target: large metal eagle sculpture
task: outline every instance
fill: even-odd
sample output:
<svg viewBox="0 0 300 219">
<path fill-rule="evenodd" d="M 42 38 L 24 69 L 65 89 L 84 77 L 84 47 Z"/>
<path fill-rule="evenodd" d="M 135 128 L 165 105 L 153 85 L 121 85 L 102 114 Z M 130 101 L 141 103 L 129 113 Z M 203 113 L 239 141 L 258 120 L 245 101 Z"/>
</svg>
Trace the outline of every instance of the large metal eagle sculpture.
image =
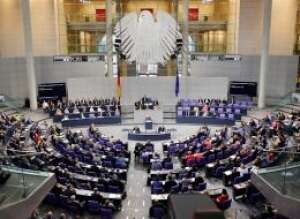
<svg viewBox="0 0 300 219">
<path fill-rule="evenodd" d="M 173 55 L 178 51 L 178 42 L 182 42 L 182 36 L 179 30 L 179 26 L 173 17 L 167 13 L 162 11 L 158 11 L 154 14 L 147 10 L 143 10 L 139 14 L 134 12 L 127 14 L 119 20 L 114 29 L 116 37 L 115 46 L 117 42 L 120 52 L 127 57 L 126 58 L 129 63 L 135 62 L 141 64 L 153 64 L 158 63 L 165 64 L 170 58 Z"/>
</svg>

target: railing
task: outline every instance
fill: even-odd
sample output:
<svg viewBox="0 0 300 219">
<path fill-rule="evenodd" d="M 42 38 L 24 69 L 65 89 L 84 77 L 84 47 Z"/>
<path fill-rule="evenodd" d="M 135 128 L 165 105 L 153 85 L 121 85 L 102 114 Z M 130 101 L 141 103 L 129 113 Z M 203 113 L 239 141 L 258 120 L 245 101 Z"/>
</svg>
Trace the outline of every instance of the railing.
<svg viewBox="0 0 300 219">
<path fill-rule="evenodd" d="M 224 44 L 198 44 L 192 43 L 188 45 L 190 52 L 191 53 L 208 53 L 219 54 L 225 54 L 226 52 L 226 45 Z M 68 44 L 68 52 L 69 54 L 74 53 L 93 53 L 106 52 L 106 45 L 102 44 Z"/>
<path fill-rule="evenodd" d="M 17 111 L 18 111 L 23 107 L 24 101 L 23 99 L 19 98 L 20 99 L 14 98 L 12 98 L 6 95 L 2 94 L 0 94 L 0 96 L 4 96 L 4 101 L 2 102 L 0 102 L 0 107 L 5 107 L 16 110 Z"/>
<path fill-rule="evenodd" d="M 78 13 L 76 14 L 67 14 L 66 17 L 66 21 L 69 22 L 73 23 L 78 22 L 83 23 L 87 23 L 92 22 L 90 23 L 99 22 L 105 22 L 106 20 L 105 13 L 104 15 L 96 14 L 89 14 L 83 13 L 85 14 Z M 198 19 L 194 20 L 189 20 L 189 22 L 191 25 L 200 24 L 211 24 L 215 25 L 218 24 L 223 25 L 225 24 L 226 26 L 226 21 L 223 19 L 218 19 L 215 17 L 214 16 L 202 15 L 203 16 L 199 16 Z M 183 21 L 182 17 L 179 17 L 178 20 L 179 25 L 182 25 Z M 116 22 L 117 20 L 117 16 L 115 13 L 113 16 L 113 22 Z"/>
<path fill-rule="evenodd" d="M 96 14 L 68 14 L 67 13 L 66 18 L 67 23 L 97 23 L 95 22 L 101 23 L 105 23 L 106 21 L 106 20 L 105 16 L 103 16 Z M 117 22 L 117 17 L 114 16 L 112 19 L 114 24 L 115 23 Z"/>
</svg>

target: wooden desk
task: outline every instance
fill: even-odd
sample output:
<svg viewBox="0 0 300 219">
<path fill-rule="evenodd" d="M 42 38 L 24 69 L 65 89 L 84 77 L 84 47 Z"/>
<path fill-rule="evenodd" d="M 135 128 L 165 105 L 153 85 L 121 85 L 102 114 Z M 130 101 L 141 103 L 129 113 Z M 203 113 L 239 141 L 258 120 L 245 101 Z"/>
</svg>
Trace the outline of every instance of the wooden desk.
<svg viewBox="0 0 300 219">
<path fill-rule="evenodd" d="M 152 194 L 151 196 L 151 200 L 154 201 L 166 201 L 168 198 L 169 194 L 167 193 L 165 194 Z"/>
<path fill-rule="evenodd" d="M 122 194 L 116 193 L 110 193 L 104 192 L 100 192 L 100 194 L 104 197 L 102 198 L 113 200 L 121 200 L 122 198 Z M 83 196 L 90 197 L 93 193 L 95 191 L 91 190 L 79 189 L 75 189 L 76 195 L 81 196 Z"/>
<path fill-rule="evenodd" d="M 247 189 L 249 185 L 249 182 L 242 182 L 244 183 L 236 184 L 233 186 L 233 198 L 234 200 L 244 197 L 244 196 L 246 193 Z"/>
</svg>

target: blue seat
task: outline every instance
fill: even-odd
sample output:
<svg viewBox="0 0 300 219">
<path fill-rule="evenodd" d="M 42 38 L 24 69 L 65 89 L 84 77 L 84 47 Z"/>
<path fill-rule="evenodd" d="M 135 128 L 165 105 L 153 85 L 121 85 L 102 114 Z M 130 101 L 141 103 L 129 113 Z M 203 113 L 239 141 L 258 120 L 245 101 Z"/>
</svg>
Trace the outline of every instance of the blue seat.
<svg viewBox="0 0 300 219">
<path fill-rule="evenodd" d="M 197 186 L 196 184 L 195 190 L 200 192 L 201 191 L 205 190 L 207 186 L 207 183 L 205 182 L 201 183 L 200 182 Z"/>
<path fill-rule="evenodd" d="M 107 160 L 106 160 L 103 162 L 103 166 L 108 168 L 112 168 L 113 167 L 112 162 L 113 161 Z"/>
<path fill-rule="evenodd" d="M 195 163 L 194 160 L 189 160 L 186 162 L 186 166 L 191 167 L 193 167 Z"/>
<path fill-rule="evenodd" d="M 207 163 L 210 163 L 215 161 L 215 156 L 216 155 L 213 154 L 209 155 L 207 159 Z"/>
<path fill-rule="evenodd" d="M 56 206 L 54 205 L 59 205 L 59 199 L 57 195 L 51 192 L 49 192 L 46 197 L 44 201 L 48 204 L 52 205 Z"/>
<path fill-rule="evenodd" d="M 229 112 L 228 117 L 229 119 L 234 120 L 235 118 L 234 114 L 230 113 Z M 237 115 L 236 119 L 240 119 L 239 115 L 238 117 Z"/>
<path fill-rule="evenodd" d="M 60 206 L 62 206 L 64 208 L 68 208 L 68 204 L 69 198 L 67 196 L 60 194 L 59 197 L 59 202 Z"/>
<path fill-rule="evenodd" d="M 245 181 L 250 180 L 251 176 L 251 173 L 244 173 L 243 176 L 243 180 Z"/>
<path fill-rule="evenodd" d="M 259 192 L 255 192 L 255 193 L 248 194 L 250 195 L 247 197 L 249 202 L 252 204 L 256 204 L 256 203 L 264 200 L 264 196 Z"/>
<path fill-rule="evenodd" d="M 99 202 L 98 202 L 94 200 L 88 200 L 86 203 L 86 209 L 89 213 L 94 214 L 100 214 L 101 210 L 101 206 L 100 206 Z"/>
<path fill-rule="evenodd" d="M 180 191 L 180 187 L 178 183 L 177 185 L 171 187 L 171 193 L 178 193 Z"/>
<path fill-rule="evenodd" d="M 162 219 L 164 217 L 165 213 L 164 209 L 160 206 L 152 206 L 149 211 L 149 216 L 152 218 L 158 219 Z"/>
<path fill-rule="evenodd" d="M 163 188 L 151 188 L 151 194 L 162 194 L 164 192 Z"/>
<path fill-rule="evenodd" d="M 203 159 L 196 160 L 196 163 L 197 167 L 204 167 L 205 166 L 207 162 L 205 158 Z"/>
<path fill-rule="evenodd" d="M 108 185 L 108 192 L 111 193 L 121 193 L 121 190 L 118 186 Z"/>
<path fill-rule="evenodd" d="M 247 156 L 243 158 L 242 157 L 241 162 L 244 164 L 249 164 L 247 163 L 251 162 L 251 156 Z"/>
<path fill-rule="evenodd" d="M 151 188 L 162 188 L 163 187 L 162 182 L 158 181 L 153 181 L 151 185 Z"/>
<path fill-rule="evenodd" d="M 217 204 L 218 206 L 221 210 L 225 210 L 229 208 L 231 205 L 232 199 L 229 199 L 223 203 L 219 203 Z"/>
<path fill-rule="evenodd" d="M 82 209 L 81 208 L 80 204 L 77 202 L 73 202 L 69 200 L 66 204 L 67 209 L 71 212 L 74 213 L 78 214 L 79 213 L 80 213 Z"/>
<path fill-rule="evenodd" d="M 235 177 L 233 181 L 234 186 L 236 184 L 242 183 L 244 181 L 243 176 L 237 176 L 239 177 Z"/>
<path fill-rule="evenodd" d="M 225 119 L 226 118 L 226 114 L 225 113 L 221 113 L 220 115 L 219 113 L 219 117 L 223 119 Z"/>
<path fill-rule="evenodd" d="M 216 111 L 220 114 L 224 113 L 224 109 L 222 108 L 218 108 L 218 111 Z"/>
<path fill-rule="evenodd" d="M 222 160 L 224 157 L 223 156 L 223 152 L 221 151 L 217 153 L 217 158 L 218 160 Z"/>
<path fill-rule="evenodd" d="M 154 170 L 161 170 L 162 169 L 162 165 L 161 162 L 157 161 L 153 162 L 151 165 L 151 169 Z"/>
<path fill-rule="evenodd" d="M 65 177 L 58 176 L 57 179 L 58 182 L 64 184 L 69 180 Z"/>
<path fill-rule="evenodd" d="M 167 162 L 164 164 L 164 168 L 169 170 L 173 169 L 173 163 L 171 162 Z"/>
<path fill-rule="evenodd" d="M 117 159 L 115 163 L 115 168 L 124 169 L 128 168 L 127 167 L 126 162 L 123 160 Z"/>
<path fill-rule="evenodd" d="M 213 175 L 214 177 L 218 178 L 222 178 L 223 174 L 226 169 L 224 166 L 219 166 L 221 167 L 218 167 Z"/>
<path fill-rule="evenodd" d="M 113 217 L 113 210 L 110 208 L 106 208 L 102 207 L 100 211 L 100 213 L 101 219 L 112 219 Z"/>
<path fill-rule="evenodd" d="M 231 112 L 232 114 L 232 108 L 226 108 L 226 113 L 230 114 Z"/>
<path fill-rule="evenodd" d="M 119 150 L 119 151 L 123 149 L 123 145 L 121 144 L 116 144 L 114 148 L 116 149 L 114 150 Z"/>
</svg>

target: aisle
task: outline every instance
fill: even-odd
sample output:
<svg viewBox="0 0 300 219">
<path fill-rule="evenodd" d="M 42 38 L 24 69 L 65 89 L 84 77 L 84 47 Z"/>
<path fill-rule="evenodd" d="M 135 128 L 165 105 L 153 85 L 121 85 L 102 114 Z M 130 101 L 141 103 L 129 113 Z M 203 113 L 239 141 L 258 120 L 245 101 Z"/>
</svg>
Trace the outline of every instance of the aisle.
<svg viewBox="0 0 300 219">
<path fill-rule="evenodd" d="M 142 165 L 134 161 L 134 155 L 133 153 L 136 141 L 128 141 L 128 148 L 131 153 L 131 160 L 130 165 L 128 171 L 126 189 L 127 193 L 127 197 L 122 203 L 122 210 L 116 214 L 114 218 L 119 219 L 145 219 L 149 218 L 149 210 L 151 206 L 151 196 L 150 187 L 146 187 L 147 175 L 148 177 L 147 170 Z M 179 126 L 173 125 L 166 125 L 166 128 L 176 128 L 177 130 L 172 136 L 173 141 L 174 140 L 184 139 L 188 136 L 194 135 L 200 126 L 194 125 L 183 125 Z M 132 126 L 128 125 L 123 126 L 116 126 L 106 127 L 108 126 L 99 127 L 102 132 L 109 136 L 114 136 L 115 139 L 119 138 L 126 141 L 127 137 L 127 132 L 121 131 L 128 128 L 132 128 Z M 159 141 L 155 142 L 151 142 L 154 144 L 155 152 L 156 152 L 163 156 L 162 143 L 165 141 Z M 180 166 L 179 162 L 175 162 L 177 168 Z"/>
<path fill-rule="evenodd" d="M 123 202 L 123 206 L 121 212 L 117 214 L 115 218 L 120 219 L 144 219 L 148 218 L 148 212 L 151 205 L 150 191 L 148 187 L 146 187 L 147 173 L 139 164 L 135 164 L 134 160 L 132 160 L 129 170 L 128 174 L 126 190 L 127 192 L 127 198 Z"/>
</svg>

